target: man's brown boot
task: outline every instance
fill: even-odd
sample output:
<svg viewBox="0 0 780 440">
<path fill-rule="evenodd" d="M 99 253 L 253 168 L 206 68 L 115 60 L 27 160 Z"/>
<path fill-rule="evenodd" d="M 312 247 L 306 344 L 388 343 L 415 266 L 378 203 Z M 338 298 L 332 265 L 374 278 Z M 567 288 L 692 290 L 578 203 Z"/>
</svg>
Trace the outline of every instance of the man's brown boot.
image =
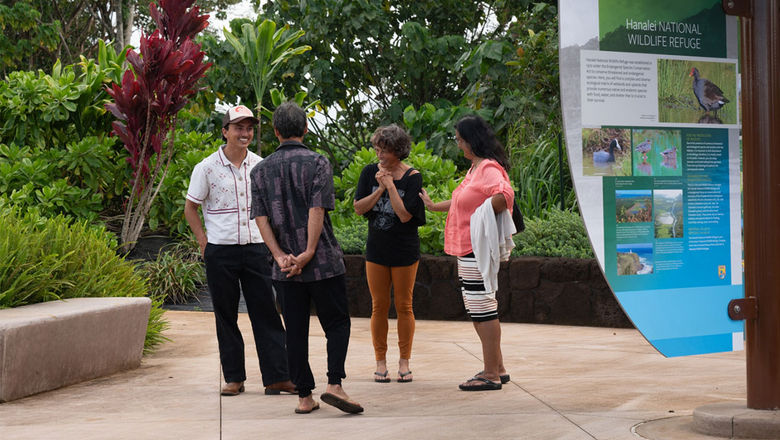
<svg viewBox="0 0 780 440">
<path fill-rule="evenodd" d="M 244 382 L 229 382 L 222 386 L 221 395 L 226 396 L 235 396 L 245 391 Z"/>
<path fill-rule="evenodd" d="M 278 395 L 283 392 L 290 394 L 297 394 L 297 390 L 294 384 L 290 380 L 286 380 L 269 385 L 265 388 L 265 395 Z"/>
</svg>

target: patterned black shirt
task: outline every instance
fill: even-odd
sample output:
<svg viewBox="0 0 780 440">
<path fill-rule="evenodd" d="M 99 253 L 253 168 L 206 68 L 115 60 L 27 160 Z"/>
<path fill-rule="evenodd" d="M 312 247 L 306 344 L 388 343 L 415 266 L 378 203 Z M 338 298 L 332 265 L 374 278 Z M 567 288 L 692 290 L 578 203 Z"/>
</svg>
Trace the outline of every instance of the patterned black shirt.
<svg viewBox="0 0 780 440">
<path fill-rule="evenodd" d="M 291 140 L 280 145 L 276 151 L 253 168 L 250 174 L 252 183 L 252 217 L 266 216 L 281 249 L 286 253 L 297 255 L 305 251 L 307 244 L 309 209 L 320 207 L 326 209 L 322 232 L 314 257 L 303 269 L 301 274 L 288 279 L 277 264 L 274 264 L 272 275 L 273 280 L 307 282 L 328 279 L 345 273 L 343 253 L 334 235 L 328 211 L 333 210 L 335 206 L 335 200 L 332 169 L 328 160 L 323 156 L 310 150 L 303 144 Z"/>
</svg>

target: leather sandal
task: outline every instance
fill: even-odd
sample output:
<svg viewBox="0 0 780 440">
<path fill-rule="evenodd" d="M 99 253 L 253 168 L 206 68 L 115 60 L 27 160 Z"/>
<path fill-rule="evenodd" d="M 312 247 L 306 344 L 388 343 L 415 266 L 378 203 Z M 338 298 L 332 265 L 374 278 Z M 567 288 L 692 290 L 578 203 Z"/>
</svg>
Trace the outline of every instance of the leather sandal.
<svg viewBox="0 0 780 440">
<path fill-rule="evenodd" d="M 294 412 L 297 414 L 307 414 L 319 409 L 320 407 L 319 403 L 315 402 L 311 409 L 306 410 L 304 409 L 296 408 Z"/>
</svg>

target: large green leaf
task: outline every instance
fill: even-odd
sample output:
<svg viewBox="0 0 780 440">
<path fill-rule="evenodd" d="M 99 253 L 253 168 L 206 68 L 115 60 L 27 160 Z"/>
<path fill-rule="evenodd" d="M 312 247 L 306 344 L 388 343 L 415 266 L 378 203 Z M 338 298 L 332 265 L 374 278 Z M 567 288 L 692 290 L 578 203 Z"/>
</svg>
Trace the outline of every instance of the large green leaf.
<svg viewBox="0 0 780 440">
<path fill-rule="evenodd" d="M 262 71 L 267 71 L 268 62 L 271 61 L 270 59 L 274 43 L 274 33 L 276 29 L 276 24 L 272 21 L 266 20 L 258 27 L 258 37 L 254 47 L 257 54 L 257 62 L 261 64 L 257 67 Z"/>
<path fill-rule="evenodd" d="M 234 34 L 225 28 L 224 27 L 223 32 L 226 39 L 231 45 L 235 50 L 242 62 L 245 64 L 247 63 L 245 47 L 238 39 Z"/>
</svg>

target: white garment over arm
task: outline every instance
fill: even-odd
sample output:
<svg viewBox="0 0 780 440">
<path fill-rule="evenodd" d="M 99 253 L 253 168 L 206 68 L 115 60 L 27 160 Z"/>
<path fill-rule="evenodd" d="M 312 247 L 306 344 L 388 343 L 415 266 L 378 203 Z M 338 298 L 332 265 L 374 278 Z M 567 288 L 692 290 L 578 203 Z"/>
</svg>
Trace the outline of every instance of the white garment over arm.
<svg viewBox="0 0 780 440">
<path fill-rule="evenodd" d="M 472 214 L 470 221 L 470 229 L 472 248 L 478 268 L 483 279 L 486 291 L 498 291 L 498 273 L 501 261 L 507 261 L 515 245 L 512 236 L 516 231 L 509 209 L 498 214 L 494 214 L 491 198 L 487 198 L 485 202 Z"/>
</svg>

